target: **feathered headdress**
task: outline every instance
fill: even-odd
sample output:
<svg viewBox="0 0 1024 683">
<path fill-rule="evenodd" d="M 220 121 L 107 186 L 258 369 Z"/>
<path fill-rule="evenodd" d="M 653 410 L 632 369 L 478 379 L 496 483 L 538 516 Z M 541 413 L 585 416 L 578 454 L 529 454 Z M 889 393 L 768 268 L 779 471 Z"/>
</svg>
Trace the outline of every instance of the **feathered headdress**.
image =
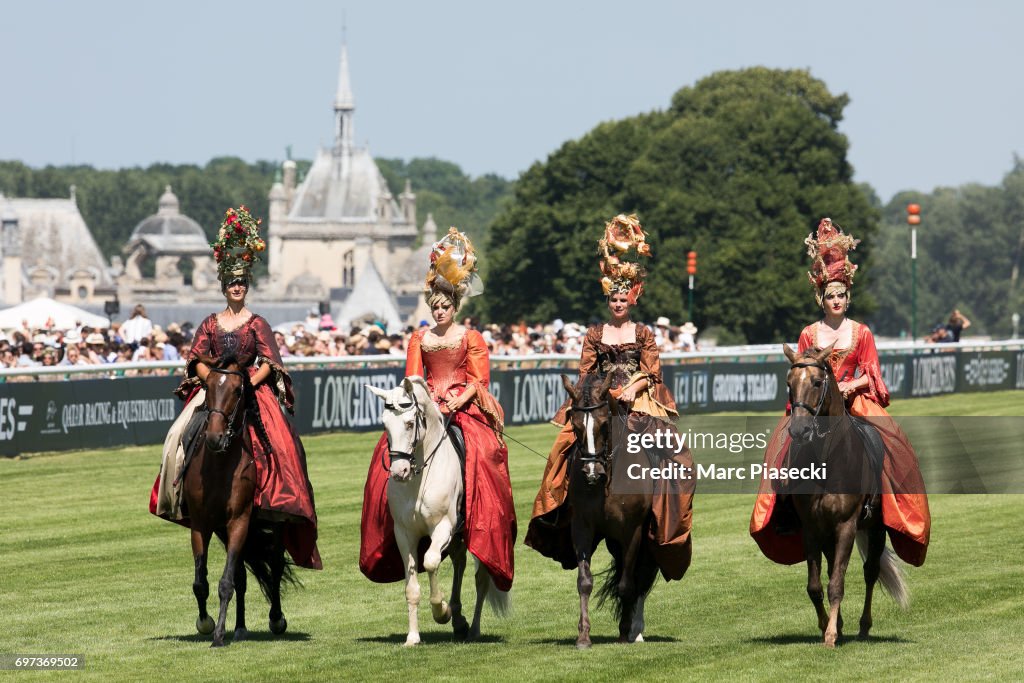
<svg viewBox="0 0 1024 683">
<path fill-rule="evenodd" d="M 482 291 L 482 285 L 477 271 L 475 250 L 468 236 L 452 225 L 444 237 L 433 245 L 430 256 L 430 264 L 426 278 L 424 295 L 428 302 L 436 294 L 447 296 L 452 302 L 454 307 L 458 309 L 464 297 L 477 295 Z"/>
<path fill-rule="evenodd" d="M 254 218 L 243 204 L 238 209 L 232 208 L 227 209 L 218 233 L 218 239 L 211 244 L 218 271 L 218 277 L 224 286 L 237 279 L 243 279 L 249 282 L 251 266 L 260 259 L 259 254 L 265 250 L 266 244 L 259 234 L 259 226 L 263 220 Z"/>
<path fill-rule="evenodd" d="M 646 242 L 646 236 L 636 214 L 620 214 L 607 223 L 604 236 L 599 242 L 600 266 L 602 274 L 601 284 L 605 295 L 610 296 L 614 293 L 625 293 L 631 305 L 635 305 L 643 290 L 643 279 L 646 273 L 643 267 L 636 263 L 621 260 L 630 250 L 635 249 L 638 256 L 651 256 L 650 246 Z"/>
<path fill-rule="evenodd" d="M 843 233 L 841 228 L 826 217 L 820 221 L 816 234 L 812 232 L 804 241 L 808 248 L 807 253 L 812 259 L 811 269 L 808 273 L 809 280 L 816 290 L 816 296 L 819 306 L 822 305 L 825 290 L 829 283 L 835 282 L 842 283 L 848 291 L 852 286 L 857 266 L 851 263 L 847 255 L 849 251 L 854 250 L 860 241 L 847 234 Z"/>
</svg>

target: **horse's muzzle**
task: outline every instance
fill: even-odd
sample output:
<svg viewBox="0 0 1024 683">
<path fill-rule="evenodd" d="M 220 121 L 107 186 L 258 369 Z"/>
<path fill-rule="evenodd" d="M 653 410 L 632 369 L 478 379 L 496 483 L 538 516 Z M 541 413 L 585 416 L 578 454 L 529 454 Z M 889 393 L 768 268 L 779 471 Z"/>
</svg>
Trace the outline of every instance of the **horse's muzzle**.
<svg viewBox="0 0 1024 683">
<path fill-rule="evenodd" d="M 227 432 L 223 432 L 219 434 L 214 434 L 207 431 L 206 440 L 207 448 L 216 453 L 222 453 L 226 451 L 231 439 L 231 435 Z"/>
<path fill-rule="evenodd" d="M 391 460 L 389 471 L 391 478 L 400 482 L 407 482 L 413 477 L 413 469 L 411 460 L 407 454 L 390 452 L 389 456 Z"/>
</svg>

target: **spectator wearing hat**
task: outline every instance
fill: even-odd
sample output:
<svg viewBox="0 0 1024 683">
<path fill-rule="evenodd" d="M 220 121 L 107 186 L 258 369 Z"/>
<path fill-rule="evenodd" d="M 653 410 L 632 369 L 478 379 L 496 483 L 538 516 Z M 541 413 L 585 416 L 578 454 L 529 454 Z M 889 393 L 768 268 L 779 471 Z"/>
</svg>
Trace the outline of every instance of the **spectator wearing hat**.
<svg viewBox="0 0 1024 683">
<path fill-rule="evenodd" d="M 695 339 L 698 329 L 691 321 L 687 321 L 680 329 L 680 350 L 684 351 L 697 351 L 697 346 Z"/>
<path fill-rule="evenodd" d="M 177 360 L 181 360 L 178 350 L 170 341 L 169 335 L 163 332 L 154 333 L 153 339 L 158 346 L 162 343 L 162 356 L 161 360 L 173 361 Z"/>
<path fill-rule="evenodd" d="M 108 355 L 106 341 L 103 335 L 97 332 L 92 332 L 85 338 L 86 352 L 86 356 L 91 364 L 100 364 L 110 362 Z"/>
<path fill-rule="evenodd" d="M 82 356 L 81 350 L 76 343 L 66 345 L 64 356 L 57 365 L 66 366 L 86 366 L 92 364 Z"/>
</svg>

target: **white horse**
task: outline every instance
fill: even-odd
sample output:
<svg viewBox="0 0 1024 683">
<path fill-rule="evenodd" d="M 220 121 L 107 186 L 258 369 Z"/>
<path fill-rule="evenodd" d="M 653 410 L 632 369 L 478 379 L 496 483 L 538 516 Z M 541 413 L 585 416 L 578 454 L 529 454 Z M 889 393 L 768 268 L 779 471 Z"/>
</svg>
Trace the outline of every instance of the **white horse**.
<svg viewBox="0 0 1024 683">
<path fill-rule="evenodd" d="M 423 566 L 429 576 L 431 612 L 435 621 L 442 624 L 452 620 L 455 638 L 475 640 L 479 637 L 482 606 L 485 598 L 497 614 L 502 615 L 509 610 L 509 595 L 495 587 L 485 567 L 477 559 L 475 579 L 477 596 L 471 628 L 462 614 L 461 586 L 466 565 L 466 546 L 462 532 L 457 527 L 464 496 L 462 465 L 453 442 L 445 432 L 444 419 L 423 378 L 413 375 L 404 379 L 401 385 L 386 391 L 366 384 L 369 390 L 384 401 L 383 421 L 389 444 L 390 463 L 387 496 L 397 544 L 405 566 L 409 626 L 405 645 L 410 646 L 420 643 L 417 613 L 420 595 L 417 573 L 417 553 L 420 540 L 426 536 L 431 541 L 423 559 Z M 450 604 L 445 601 L 438 583 L 437 572 L 446 548 L 451 556 L 454 570 Z"/>
</svg>

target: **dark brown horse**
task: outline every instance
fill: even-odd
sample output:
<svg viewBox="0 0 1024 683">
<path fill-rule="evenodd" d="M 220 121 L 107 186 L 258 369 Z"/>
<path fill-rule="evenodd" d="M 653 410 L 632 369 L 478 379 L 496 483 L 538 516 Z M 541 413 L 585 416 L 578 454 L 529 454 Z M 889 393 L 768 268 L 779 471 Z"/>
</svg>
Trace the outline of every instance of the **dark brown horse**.
<svg viewBox="0 0 1024 683">
<path fill-rule="evenodd" d="M 811 494 L 803 483 L 793 484 L 791 500 L 800 522 L 808 574 L 807 592 L 815 609 L 826 647 L 833 647 L 842 634 L 841 602 L 844 596 L 845 576 L 855 539 L 862 556 L 866 591 L 859 636 L 867 639 L 872 623 L 871 606 L 874 586 L 877 580 L 903 608 L 907 605 L 908 593 L 896 557 L 885 545 L 886 534 L 881 512 L 881 443 L 873 426 L 861 422 L 847 413 L 844 399 L 828 360 L 833 348 L 811 349 L 800 355 L 784 344 L 784 353 L 791 363 L 787 381 L 792 412 L 788 431 L 792 440 L 786 467 L 798 468 L 816 465 L 826 467 L 827 479 Z M 829 611 L 824 610 L 821 571 L 822 552 L 827 560 Z"/>
<path fill-rule="evenodd" d="M 191 527 L 191 538 L 195 567 L 193 589 L 198 605 L 197 630 L 204 635 L 213 632 L 213 647 L 223 646 L 228 605 L 233 595 L 237 595 L 234 640 L 244 640 L 248 634 L 245 623 L 246 564 L 250 569 L 270 603 L 270 630 L 278 635 L 288 627 L 280 605 L 281 581 L 294 582 L 291 567 L 284 554 L 282 523 L 258 520 L 254 512 L 254 495 L 258 484 L 249 424 L 253 424 L 268 453 L 269 441 L 260 419 L 253 388 L 246 371 L 250 359 L 228 356 L 220 359 L 200 358 L 211 369 L 206 381 L 205 413 L 208 421 L 192 458 L 187 461 L 183 485 L 183 497 Z M 220 603 L 219 616 L 215 626 L 205 607 L 210 588 L 207 579 L 207 553 L 212 534 L 217 535 L 226 546 L 226 563 L 218 588 Z"/>
<path fill-rule="evenodd" d="M 572 510 L 571 535 L 578 566 L 578 590 L 580 598 L 580 615 L 577 648 L 591 647 L 589 605 L 594 582 L 591 566 L 593 554 L 602 539 L 614 561 L 599 592 L 599 599 L 612 598 L 615 615 L 619 622 L 619 642 L 643 642 L 644 602 L 656 579 L 658 570 L 648 534 L 651 516 L 653 495 L 651 491 L 636 493 L 615 493 L 610 485 L 617 470 L 622 474 L 633 462 L 649 468 L 650 464 L 645 453 L 632 454 L 613 443 L 613 420 L 625 421 L 620 408 L 609 392 L 611 375 L 602 381 L 597 375 L 586 375 L 576 388 L 563 374 L 562 382 L 571 400 L 570 418 L 576 438 L 569 455 L 568 499 Z"/>
</svg>

